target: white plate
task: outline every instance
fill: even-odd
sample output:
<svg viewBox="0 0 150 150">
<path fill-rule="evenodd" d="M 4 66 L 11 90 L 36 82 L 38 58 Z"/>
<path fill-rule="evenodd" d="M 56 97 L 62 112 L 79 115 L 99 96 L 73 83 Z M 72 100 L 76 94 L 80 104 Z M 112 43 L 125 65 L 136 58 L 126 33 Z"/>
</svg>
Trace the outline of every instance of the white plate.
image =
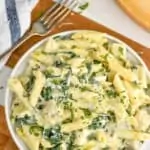
<svg viewBox="0 0 150 150">
<path fill-rule="evenodd" d="M 10 133 L 11 133 L 12 137 L 17 145 L 19 149 L 23 150 L 27 150 L 27 148 L 23 141 L 19 138 L 15 132 L 14 126 L 12 124 L 10 120 L 11 106 L 12 94 L 8 87 L 6 88 L 5 99 L 5 109 L 6 119 Z M 48 40 L 49 37 L 41 41 L 36 44 L 24 54 L 15 67 L 12 72 L 10 77 L 14 77 L 17 76 L 22 73 L 25 68 L 26 68 L 29 58 L 30 55 L 35 49 Z M 107 34 L 106 33 L 106 37 L 110 40 L 117 43 L 122 43 L 126 46 L 127 50 L 127 58 L 132 62 L 135 64 L 139 64 L 143 65 L 148 76 L 149 74 L 149 72 L 147 67 L 143 61 L 133 49 L 132 49 L 127 45 L 121 41 Z M 75 31 L 70 31 L 64 32 L 50 36 L 53 37 L 58 36 L 62 36 L 77 32 L 82 30 L 73 30 Z"/>
</svg>

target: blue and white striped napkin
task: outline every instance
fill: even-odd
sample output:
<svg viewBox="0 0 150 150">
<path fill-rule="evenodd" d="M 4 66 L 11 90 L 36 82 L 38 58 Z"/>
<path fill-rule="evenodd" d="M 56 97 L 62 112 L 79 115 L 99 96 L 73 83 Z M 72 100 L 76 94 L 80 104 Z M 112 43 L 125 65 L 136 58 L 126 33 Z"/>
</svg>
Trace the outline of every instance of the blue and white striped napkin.
<svg viewBox="0 0 150 150">
<path fill-rule="evenodd" d="M 31 22 L 30 21 L 31 16 L 31 12 L 35 5 L 37 4 L 38 0 L 0 0 L 0 54 L 11 47 L 26 31 L 29 27 Z M 86 9 L 88 5 L 87 1 L 89 0 L 78 0 L 79 2 L 78 10 L 77 8 L 76 11 L 80 12 Z M 8 57 L 6 57 L 6 58 L 0 61 L 0 68 L 4 65 Z M 61 0 L 54 0 L 59 2 L 63 0 Z"/>
<path fill-rule="evenodd" d="M 36 4 L 38 0 L 0 0 L 0 53 L 4 52 L 4 51 L 12 46 L 25 32 L 28 28 L 30 24 L 30 18 L 31 12 L 33 8 Z"/>
</svg>

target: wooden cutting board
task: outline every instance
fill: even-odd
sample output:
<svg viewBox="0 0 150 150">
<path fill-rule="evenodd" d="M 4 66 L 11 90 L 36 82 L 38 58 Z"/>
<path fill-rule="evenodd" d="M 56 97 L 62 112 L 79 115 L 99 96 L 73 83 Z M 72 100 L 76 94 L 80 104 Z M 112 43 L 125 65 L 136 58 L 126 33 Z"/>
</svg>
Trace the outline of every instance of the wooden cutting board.
<svg viewBox="0 0 150 150">
<path fill-rule="evenodd" d="M 6 120 L 5 121 L 4 107 L 0 106 L 0 150 L 17 150 L 17 148 L 15 144 L 12 139 L 7 127 Z"/>
<path fill-rule="evenodd" d="M 139 53 L 150 69 L 150 49 L 147 48 L 142 46 L 139 44 L 123 36 L 109 29 L 102 25 L 96 23 L 80 15 L 75 13 L 71 13 L 63 22 L 52 31 L 51 32 L 50 34 L 52 34 L 68 30 L 83 29 L 87 29 L 96 30 L 101 32 L 105 32 L 110 34 L 122 40 L 128 44 Z M 0 107 L 0 150 L 17 150 L 17 148 L 14 143 L 11 137 L 7 128 L 7 127 L 4 114 L 4 108 L 2 107 Z M 39 37 L 35 36 L 29 40 L 17 49 L 12 55 L 7 63 L 8 66 L 13 68 L 22 55 L 24 53 L 34 44 L 44 38 L 45 37 Z M 48 7 L 52 5 L 52 2 L 48 0 L 40 0 L 38 5 L 37 6 L 34 10 L 32 14 L 32 21 L 33 21 L 39 17 Z"/>
<path fill-rule="evenodd" d="M 143 27 L 149 31 L 150 31 L 150 0 L 117 0 L 120 5 L 125 11 L 126 13 L 127 11 L 127 14 L 137 22 Z"/>
</svg>

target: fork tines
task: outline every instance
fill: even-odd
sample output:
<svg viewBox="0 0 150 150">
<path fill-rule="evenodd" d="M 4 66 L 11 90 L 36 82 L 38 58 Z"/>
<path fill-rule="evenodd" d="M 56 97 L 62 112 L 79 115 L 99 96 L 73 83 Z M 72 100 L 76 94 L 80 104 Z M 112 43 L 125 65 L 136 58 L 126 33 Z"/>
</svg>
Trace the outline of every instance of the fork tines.
<svg viewBox="0 0 150 150">
<path fill-rule="evenodd" d="M 47 11 L 40 19 L 40 20 L 44 25 L 47 29 L 51 29 L 51 28 L 59 23 L 65 19 L 74 8 L 78 5 L 78 1 L 76 0 L 63 0 L 59 3 L 56 3 L 49 9 Z"/>
</svg>

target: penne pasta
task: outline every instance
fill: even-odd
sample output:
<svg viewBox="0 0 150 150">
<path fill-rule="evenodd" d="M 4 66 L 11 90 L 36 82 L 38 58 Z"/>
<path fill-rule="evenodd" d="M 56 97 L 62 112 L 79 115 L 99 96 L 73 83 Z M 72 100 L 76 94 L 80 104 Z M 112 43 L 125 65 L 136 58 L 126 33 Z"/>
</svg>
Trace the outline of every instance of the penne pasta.
<svg viewBox="0 0 150 150">
<path fill-rule="evenodd" d="M 43 74 L 39 70 L 34 72 L 35 76 L 35 81 L 30 95 L 29 99 L 32 106 L 33 106 L 34 108 L 37 103 L 39 99 L 40 95 L 41 92 L 45 84 L 46 80 Z"/>
</svg>

